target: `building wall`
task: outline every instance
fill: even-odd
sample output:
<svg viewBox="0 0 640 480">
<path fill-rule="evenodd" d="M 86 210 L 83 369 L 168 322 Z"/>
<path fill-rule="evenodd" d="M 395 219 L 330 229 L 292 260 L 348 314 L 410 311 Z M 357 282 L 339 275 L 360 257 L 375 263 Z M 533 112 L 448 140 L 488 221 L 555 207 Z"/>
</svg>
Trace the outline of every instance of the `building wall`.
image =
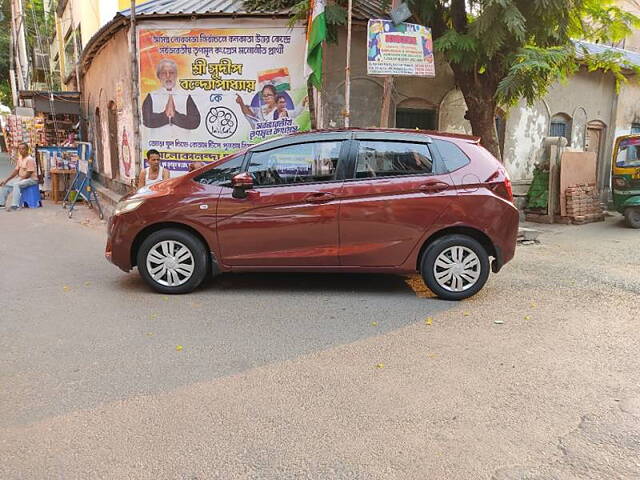
<svg viewBox="0 0 640 480">
<path fill-rule="evenodd" d="M 61 15 L 56 15 L 56 36 L 52 39 L 51 60 L 53 69 L 60 71 L 60 80 L 63 90 L 78 90 L 74 74 L 69 77 L 65 74 L 67 70 L 71 69 L 79 56 L 81 51 L 96 32 L 105 24 L 112 19 L 117 11 L 117 0 L 68 0 Z M 80 28 L 79 48 L 71 55 L 65 54 L 66 39 Z M 58 54 L 57 66 L 54 63 L 56 54 Z"/>
<path fill-rule="evenodd" d="M 615 81 L 611 75 L 594 72 L 582 71 L 571 77 L 565 84 L 558 83 L 552 86 L 546 97 L 529 106 L 523 101 L 509 111 L 507 116 L 504 155 L 504 163 L 515 182 L 526 182 L 531 180 L 534 166 L 541 158 L 543 137 L 550 135 L 550 121 L 554 115 L 563 114 L 571 119 L 570 149 L 578 151 L 584 150 L 587 126 L 589 122 L 600 121 L 606 126 L 605 136 L 609 139 L 602 144 L 599 163 L 605 162 L 610 150 L 613 108 L 616 96 Z"/>
<path fill-rule="evenodd" d="M 622 48 L 636 52 L 640 52 L 640 30 L 635 29 L 631 35 L 623 40 L 618 46 Z M 631 13 L 637 16 L 640 16 L 640 2 L 637 0 L 618 0 L 617 5 L 626 11 Z"/>
<path fill-rule="evenodd" d="M 383 78 L 367 76 L 366 25 L 354 25 L 352 36 L 351 59 L 351 127 L 367 127 L 380 125 L 381 101 L 383 90 Z M 410 108 L 434 108 L 437 113 L 444 96 L 454 87 L 453 74 L 448 65 L 442 62 L 440 57 L 436 54 L 436 78 L 399 77 L 395 79 L 390 113 L 389 126 L 395 126 L 395 108 L 399 105 Z M 346 31 L 340 31 L 337 44 L 329 44 L 325 52 L 324 62 L 325 88 L 323 96 L 324 121 L 322 127 L 336 127 L 345 125 L 343 113 L 345 105 Z"/>
<path fill-rule="evenodd" d="M 133 178 L 125 176 L 122 161 L 123 138 L 125 133 L 129 139 L 134 163 L 138 165 L 133 146 L 133 115 L 132 106 L 131 61 L 129 53 L 129 35 L 127 29 L 120 29 L 105 45 L 94 58 L 83 77 L 83 115 L 85 119 L 91 140 L 96 143 L 99 137 L 103 139 L 97 150 L 98 169 L 107 178 L 125 184 L 129 184 Z M 115 104 L 117 115 L 117 149 L 119 154 L 118 163 L 119 167 L 116 172 L 112 169 L 109 128 L 109 107 L 111 101 Z M 96 108 L 100 109 L 100 123 L 96 117 Z M 101 136 L 96 133 L 97 127 L 101 129 Z"/>
</svg>

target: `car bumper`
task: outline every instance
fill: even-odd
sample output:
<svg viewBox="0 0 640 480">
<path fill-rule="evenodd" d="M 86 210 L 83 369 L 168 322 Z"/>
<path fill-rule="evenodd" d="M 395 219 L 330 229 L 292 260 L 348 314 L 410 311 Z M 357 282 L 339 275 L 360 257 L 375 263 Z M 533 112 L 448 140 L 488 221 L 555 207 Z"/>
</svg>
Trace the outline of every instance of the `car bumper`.
<svg viewBox="0 0 640 480">
<path fill-rule="evenodd" d="M 131 255 L 131 247 L 136 233 L 132 228 L 132 222 L 124 220 L 125 215 L 133 215 L 131 214 L 126 214 L 122 215 L 113 215 L 110 219 L 108 225 L 108 233 L 107 242 L 105 250 L 105 258 L 111 263 L 115 265 L 125 272 L 129 272 L 132 268 Z"/>
</svg>

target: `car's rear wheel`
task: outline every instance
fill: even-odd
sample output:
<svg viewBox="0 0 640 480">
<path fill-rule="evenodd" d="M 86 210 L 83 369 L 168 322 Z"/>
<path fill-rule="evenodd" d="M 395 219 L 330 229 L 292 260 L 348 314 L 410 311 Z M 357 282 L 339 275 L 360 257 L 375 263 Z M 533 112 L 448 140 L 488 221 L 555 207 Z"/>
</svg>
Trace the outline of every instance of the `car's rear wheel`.
<svg viewBox="0 0 640 480">
<path fill-rule="evenodd" d="M 488 254 L 483 246 L 475 239 L 466 235 L 452 234 L 437 239 L 427 247 L 423 255 L 421 266 L 421 273 L 426 284 L 438 297 L 447 300 L 461 300 L 472 296 L 482 289 L 488 278 L 490 266 Z"/>
<path fill-rule="evenodd" d="M 172 294 L 188 293 L 198 287 L 205 278 L 208 268 L 206 248 L 199 239 L 187 231 L 169 228 L 157 231 L 148 236 L 142 243 L 137 255 L 137 263 L 140 274 L 149 286 L 158 292 Z"/>
<path fill-rule="evenodd" d="M 632 228 L 640 229 L 640 207 L 629 207 L 624 210 L 624 214 L 626 221 L 627 225 Z"/>
</svg>

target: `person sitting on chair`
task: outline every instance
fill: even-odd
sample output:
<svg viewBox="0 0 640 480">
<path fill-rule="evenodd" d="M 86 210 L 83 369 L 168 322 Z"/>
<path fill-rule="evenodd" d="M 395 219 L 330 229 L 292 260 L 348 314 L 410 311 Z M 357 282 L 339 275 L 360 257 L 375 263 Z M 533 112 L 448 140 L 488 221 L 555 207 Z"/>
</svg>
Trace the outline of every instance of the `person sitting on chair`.
<svg viewBox="0 0 640 480">
<path fill-rule="evenodd" d="M 158 151 L 154 149 L 150 149 L 147 153 L 147 159 L 149 166 L 141 171 L 138 180 L 138 188 L 155 184 L 170 178 L 170 175 L 168 170 L 160 165 L 160 155 Z"/>
<path fill-rule="evenodd" d="M 0 192 L 0 207 L 4 207 L 9 193 L 12 192 L 12 205 L 7 207 L 7 211 L 16 210 L 21 207 L 21 193 L 23 189 L 38 184 L 38 178 L 36 172 L 36 167 L 35 160 L 29 154 L 29 146 L 25 143 L 21 143 L 18 148 L 19 157 L 15 168 L 9 176 L 0 182 L 1 191 Z"/>
</svg>

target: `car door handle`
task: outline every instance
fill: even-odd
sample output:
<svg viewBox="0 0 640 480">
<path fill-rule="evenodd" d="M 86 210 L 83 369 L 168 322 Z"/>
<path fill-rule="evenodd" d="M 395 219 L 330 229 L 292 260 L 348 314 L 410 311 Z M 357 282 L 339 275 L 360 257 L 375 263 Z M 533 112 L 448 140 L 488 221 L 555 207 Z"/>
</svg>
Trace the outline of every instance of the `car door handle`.
<svg viewBox="0 0 640 480">
<path fill-rule="evenodd" d="M 422 184 L 418 188 L 421 192 L 428 193 L 437 193 L 445 190 L 449 188 L 450 186 L 448 183 L 440 181 L 433 181 Z"/>
<path fill-rule="evenodd" d="M 336 195 L 328 192 L 314 192 L 309 194 L 304 198 L 308 202 L 326 202 L 332 200 L 336 198 Z"/>
</svg>

